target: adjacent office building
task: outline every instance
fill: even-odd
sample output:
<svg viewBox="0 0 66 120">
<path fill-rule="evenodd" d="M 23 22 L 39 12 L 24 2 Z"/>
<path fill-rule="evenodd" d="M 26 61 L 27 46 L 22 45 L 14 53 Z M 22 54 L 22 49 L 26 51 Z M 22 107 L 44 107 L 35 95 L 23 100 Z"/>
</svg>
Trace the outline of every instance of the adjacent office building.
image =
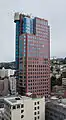
<svg viewBox="0 0 66 120">
<path fill-rule="evenodd" d="M 45 120 L 45 98 L 44 97 L 42 98 L 32 98 L 23 96 L 21 97 L 17 96 L 19 97 L 13 97 L 5 98 L 4 101 L 4 120 Z"/>
<path fill-rule="evenodd" d="M 4 66 L 1 70 L 0 68 L 0 77 L 2 78 L 6 77 L 10 77 L 10 75 L 14 75 L 15 74 L 15 70 L 9 69 L 5 69 Z"/>
<path fill-rule="evenodd" d="M 11 95 L 15 95 L 16 93 L 16 81 L 15 76 L 10 76 L 9 79 L 9 87 L 10 93 Z"/>
<path fill-rule="evenodd" d="M 50 28 L 47 20 L 36 17 L 33 18 L 28 15 L 27 15 L 16 13 L 15 12 L 14 21 L 16 24 L 16 68 L 17 88 L 18 92 L 23 95 L 24 94 L 30 92 L 39 96 L 43 96 L 48 97 L 48 95 L 50 92 Z"/>
<path fill-rule="evenodd" d="M 46 115 L 46 120 L 66 120 L 66 98 L 60 98 L 62 99 L 57 98 L 54 96 L 46 102 L 46 107 L 45 111 Z"/>
<path fill-rule="evenodd" d="M 8 77 L 3 77 L 5 78 L 0 78 L 0 96 L 6 96 L 9 92 L 9 88 L 8 90 L 9 87 L 8 86 L 9 80 L 8 82 Z"/>
</svg>

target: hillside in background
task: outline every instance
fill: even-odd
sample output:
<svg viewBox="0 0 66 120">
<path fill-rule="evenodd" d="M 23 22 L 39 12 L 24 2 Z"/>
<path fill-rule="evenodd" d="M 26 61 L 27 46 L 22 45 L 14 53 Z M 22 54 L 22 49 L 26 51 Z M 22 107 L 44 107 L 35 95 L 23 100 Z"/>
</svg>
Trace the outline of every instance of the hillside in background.
<svg viewBox="0 0 66 120">
<path fill-rule="evenodd" d="M 16 63 L 15 65 L 15 61 L 13 62 L 4 62 L 0 63 L 0 68 L 1 70 L 4 66 L 5 69 L 15 69 Z"/>
<path fill-rule="evenodd" d="M 66 64 L 66 57 L 64 58 L 58 58 L 54 59 L 54 58 L 50 60 L 51 65 L 57 64 L 58 65 Z"/>
<path fill-rule="evenodd" d="M 12 62 L 1 62 L 0 64 L 0 68 L 1 70 L 4 66 L 5 69 L 16 69 L 16 62 L 14 61 Z M 59 65 L 66 64 L 66 56 L 63 60 L 63 58 L 52 59 L 50 60 L 51 66 L 55 65 L 55 64 Z"/>
</svg>

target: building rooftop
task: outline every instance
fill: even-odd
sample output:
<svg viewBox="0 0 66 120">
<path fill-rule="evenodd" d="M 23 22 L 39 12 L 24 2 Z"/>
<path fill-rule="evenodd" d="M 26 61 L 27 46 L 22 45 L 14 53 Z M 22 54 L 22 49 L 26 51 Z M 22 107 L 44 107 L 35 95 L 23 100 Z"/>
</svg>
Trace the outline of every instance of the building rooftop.
<svg viewBox="0 0 66 120">
<path fill-rule="evenodd" d="M 24 17 L 33 18 L 34 18 L 48 22 L 48 20 L 44 19 L 45 18 L 33 17 L 32 14 L 27 15 L 29 14 L 25 14 L 17 12 L 14 14 L 14 23 L 15 21 L 20 19 L 20 15 Z"/>
<path fill-rule="evenodd" d="M 59 99 L 55 96 L 52 96 L 51 98 L 52 100 L 56 100 Z"/>
<path fill-rule="evenodd" d="M 13 97 L 4 98 L 4 102 L 5 101 L 11 105 L 19 104 L 24 101 L 28 99 L 32 99 L 30 97 L 22 96 L 15 97 L 17 96 Z"/>
<path fill-rule="evenodd" d="M 66 98 L 60 98 L 60 99 L 54 96 L 52 97 L 48 100 L 48 103 L 56 105 L 61 106 L 66 108 Z M 47 103 L 47 102 L 46 101 L 46 103 Z"/>
<path fill-rule="evenodd" d="M 19 104 L 24 102 L 24 101 L 29 99 L 30 100 L 34 100 L 36 98 L 32 98 L 27 96 L 20 96 L 16 97 L 17 96 L 13 97 L 4 98 L 4 101 L 11 105 L 14 105 Z M 38 99 L 43 99 L 39 97 L 40 98 L 35 97 Z"/>
</svg>

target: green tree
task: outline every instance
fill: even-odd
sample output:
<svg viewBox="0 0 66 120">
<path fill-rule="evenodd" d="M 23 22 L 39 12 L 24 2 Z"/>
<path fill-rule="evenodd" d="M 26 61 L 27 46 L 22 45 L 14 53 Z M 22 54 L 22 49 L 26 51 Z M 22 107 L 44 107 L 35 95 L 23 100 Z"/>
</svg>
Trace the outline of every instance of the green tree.
<svg viewBox="0 0 66 120">
<path fill-rule="evenodd" d="M 57 80 L 57 85 L 60 86 L 62 85 L 62 74 Z"/>
<path fill-rule="evenodd" d="M 53 76 L 51 78 L 51 92 L 53 87 L 54 86 L 56 85 L 56 78 L 57 77 Z"/>
<path fill-rule="evenodd" d="M 51 66 L 50 70 L 53 72 L 53 66 Z"/>
</svg>

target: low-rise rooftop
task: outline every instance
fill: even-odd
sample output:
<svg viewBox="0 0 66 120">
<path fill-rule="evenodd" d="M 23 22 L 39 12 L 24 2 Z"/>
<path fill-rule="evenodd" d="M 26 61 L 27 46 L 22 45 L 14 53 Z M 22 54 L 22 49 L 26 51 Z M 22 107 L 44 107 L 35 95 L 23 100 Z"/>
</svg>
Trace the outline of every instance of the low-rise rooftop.
<svg viewBox="0 0 66 120">
<path fill-rule="evenodd" d="M 58 98 L 54 96 L 52 97 L 48 100 L 49 101 L 45 103 L 48 103 L 56 105 L 61 106 L 66 108 L 66 98 Z"/>
<path fill-rule="evenodd" d="M 33 98 L 32 98 L 29 96 L 13 96 L 15 97 L 10 97 L 4 98 L 4 101 L 11 105 L 14 105 L 22 103 L 27 100 L 35 100 L 35 97 Z M 38 97 L 40 98 L 36 97 L 37 98 L 36 100 L 41 99 L 43 98 Z"/>
<path fill-rule="evenodd" d="M 4 98 L 4 102 L 5 101 L 11 105 L 19 104 L 24 101 L 28 99 L 32 99 L 29 97 L 23 96 L 20 96 L 16 97 L 12 97 Z"/>
</svg>

